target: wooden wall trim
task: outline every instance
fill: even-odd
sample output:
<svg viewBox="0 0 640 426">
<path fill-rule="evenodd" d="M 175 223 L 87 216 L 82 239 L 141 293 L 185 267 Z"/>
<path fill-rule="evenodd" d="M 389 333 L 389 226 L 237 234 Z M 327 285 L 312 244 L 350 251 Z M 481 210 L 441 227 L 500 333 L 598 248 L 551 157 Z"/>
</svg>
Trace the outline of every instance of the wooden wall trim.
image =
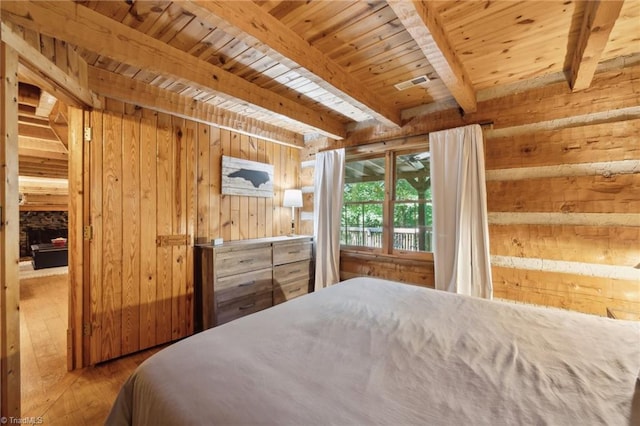
<svg viewBox="0 0 640 426">
<path fill-rule="evenodd" d="M 84 367 L 83 325 L 84 317 L 83 307 L 84 297 L 84 240 L 83 236 L 84 214 L 84 202 L 83 198 L 84 190 L 84 126 L 83 111 L 77 108 L 69 107 L 69 176 L 68 180 L 69 196 L 68 223 L 69 288 L 69 304 L 68 308 L 69 322 L 68 334 L 70 341 L 68 345 L 68 361 L 67 365 L 69 370 Z"/>
<path fill-rule="evenodd" d="M 20 356 L 20 323 L 19 308 L 20 296 L 18 267 L 19 261 L 19 224 L 18 193 L 19 189 L 18 174 L 18 130 L 17 126 L 18 106 L 18 53 L 2 41 L 0 43 L 0 166 L 0 182 L 0 205 L 3 209 L 0 213 L 0 380 L 0 412 L 2 416 L 19 418 L 21 413 Z"/>
</svg>

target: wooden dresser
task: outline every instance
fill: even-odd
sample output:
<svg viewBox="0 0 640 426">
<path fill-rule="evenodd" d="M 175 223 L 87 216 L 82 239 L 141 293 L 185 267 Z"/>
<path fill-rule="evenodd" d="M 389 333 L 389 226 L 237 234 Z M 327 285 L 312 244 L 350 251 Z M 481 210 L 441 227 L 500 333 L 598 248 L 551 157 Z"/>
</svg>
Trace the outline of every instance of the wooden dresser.
<svg viewBox="0 0 640 426">
<path fill-rule="evenodd" d="M 311 290 L 313 261 L 313 238 L 308 236 L 294 236 L 292 237 L 277 237 L 226 242 L 215 247 L 210 244 L 196 246 L 195 293 L 195 324 L 198 331 L 222 324 L 307 293 Z"/>
</svg>

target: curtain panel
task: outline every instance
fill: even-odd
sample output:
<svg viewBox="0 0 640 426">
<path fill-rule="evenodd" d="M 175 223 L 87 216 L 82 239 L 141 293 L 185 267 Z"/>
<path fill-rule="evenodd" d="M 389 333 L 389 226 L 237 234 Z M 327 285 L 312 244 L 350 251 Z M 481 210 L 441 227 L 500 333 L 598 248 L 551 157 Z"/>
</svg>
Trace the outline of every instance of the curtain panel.
<svg viewBox="0 0 640 426">
<path fill-rule="evenodd" d="M 315 291 L 327 287 L 340 281 L 340 226 L 343 197 L 345 159 L 345 153 L 344 149 L 316 153 L 316 158 L 314 182 L 315 186 L 314 199 L 314 236 L 316 247 Z"/>
<path fill-rule="evenodd" d="M 431 177 L 433 208 L 435 284 L 437 289 L 490 299 L 493 295 L 490 259 L 483 140 L 482 130 L 478 124 L 429 134 L 431 157 Z"/>
</svg>

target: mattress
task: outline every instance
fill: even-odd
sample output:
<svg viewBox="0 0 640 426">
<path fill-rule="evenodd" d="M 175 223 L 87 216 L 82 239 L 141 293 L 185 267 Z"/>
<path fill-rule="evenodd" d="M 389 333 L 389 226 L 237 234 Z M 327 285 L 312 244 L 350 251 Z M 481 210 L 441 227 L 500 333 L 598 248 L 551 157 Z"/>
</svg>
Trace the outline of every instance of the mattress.
<svg viewBox="0 0 640 426">
<path fill-rule="evenodd" d="M 146 360 L 124 384 L 105 423 L 109 425 L 200 425 L 204 424 L 353 425 L 397 425 L 596 424 L 619 425 L 639 424 L 640 384 L 640 323 L 616 320 L 571 312 L 485 300 L 377 279 L 355 278 L 201 333 L 170 346 Z"/>
</svg>

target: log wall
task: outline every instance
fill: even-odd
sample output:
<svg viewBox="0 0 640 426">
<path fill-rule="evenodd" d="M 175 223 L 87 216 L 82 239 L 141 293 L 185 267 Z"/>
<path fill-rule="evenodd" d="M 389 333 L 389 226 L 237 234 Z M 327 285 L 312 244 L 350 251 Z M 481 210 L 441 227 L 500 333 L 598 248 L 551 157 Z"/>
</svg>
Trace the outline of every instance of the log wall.
<svg viewBox="0 0 640 426">
<path fill-rule="evenodd" d="M 635 118 L 597 124 L 586 123 L 573 126 L 560 125 L 551 131 L 537 125 L 522 129 L 514 127 L 485 131 L 486 146 L 487 186 L 492 262 L 495 296 L 524 302 L 554 306 L 605 316 L 608 308 L 615 311 L 640 312 L 639 270 L 633 268 L 640 260 L 640 148 L 637 143 L 640 119 Z"/>
<path fill-rule="evenodd" d="M 640 270 L 634 268 L 640 261 L 640 147 L 638 140 L 640 125 L 640 67 L 636 65 L 620 69 L 606 69 L 598 73 L 589 89 L 572 94 L 565 82 L 526 90 L 480 102 L 476 113 L 463 116 L 456 110 L 442 111 L 413 119 L 400 129 L 356 131 L 343 141 L 320 139 L 308 147 L 302 157 L 310 161 L 317 151 L 337 147 L 351 147 L 475 123 L 492 123 L 485 131 L 485 149 L 494 295 L 499 298 L 558 307 L 599 315 L 606 315 L 607 309 L 640 313 Z M 369 275 L 433 285 L 433 263 L 423 262 L 424 273 L 414 274 L 415 266 L 393 265 L 386 259 L 342 251 L 341 275 L 346 278 L 356 275 Z"/>
</svg>

